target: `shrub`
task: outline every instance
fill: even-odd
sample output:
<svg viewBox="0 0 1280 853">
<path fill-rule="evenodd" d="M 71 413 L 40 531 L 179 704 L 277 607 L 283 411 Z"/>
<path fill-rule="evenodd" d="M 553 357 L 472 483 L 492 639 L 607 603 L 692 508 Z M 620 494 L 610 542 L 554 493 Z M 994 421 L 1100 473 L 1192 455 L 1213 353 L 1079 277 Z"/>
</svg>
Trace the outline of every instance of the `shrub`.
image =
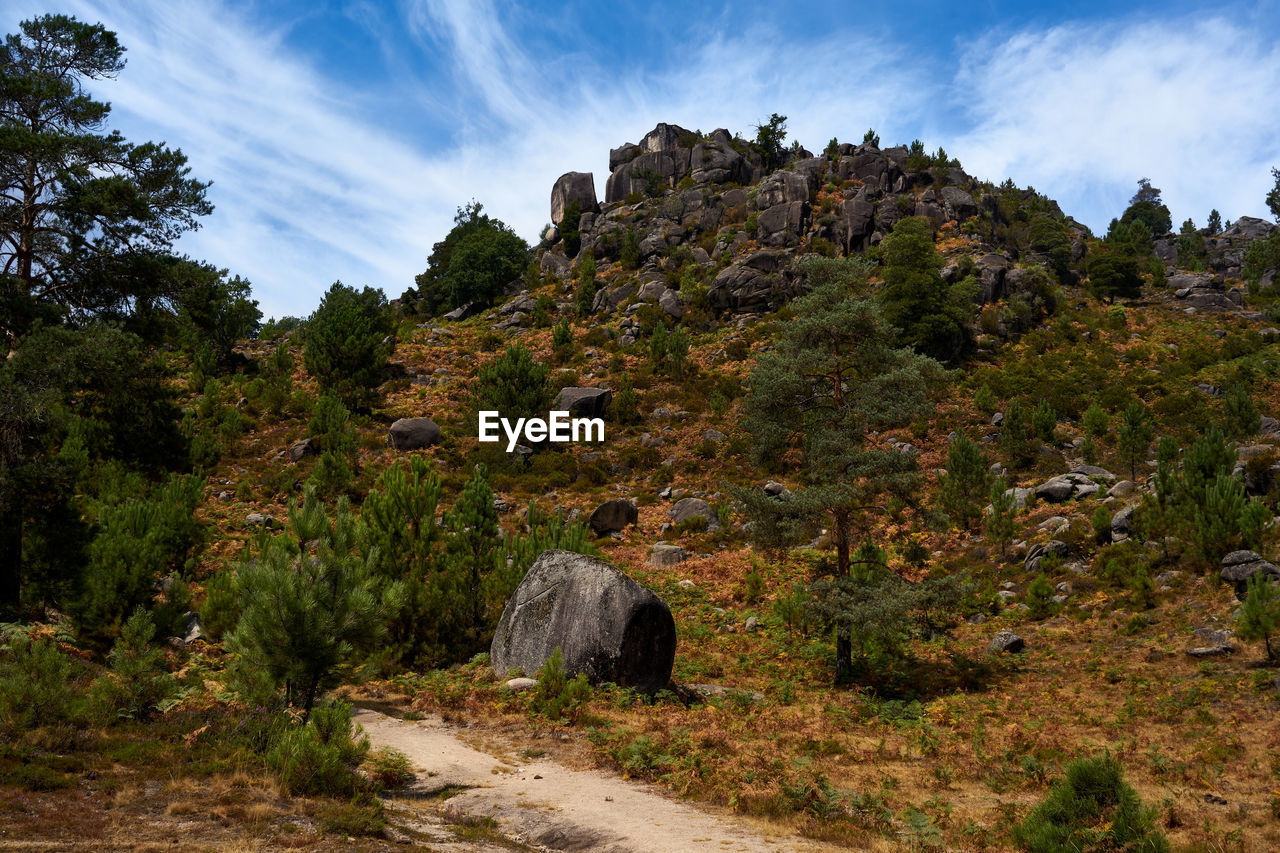
<svg viewBox="0 0 1280 853">
<path fill-rule="evenodd" d="M 590 315 L 592 311 L 597 290 L 595 279 L 597 269 L 593 254 L 587 251 L 579 264 L 577 273 L 578 285 L 575 300 L 576 313 L 583 317 Z"/>
<path fill-rule="evenodd" d="M 623 270 L 634 270 L 638 268 L 640 263 L 639 242 L 638 237 L 634 229 L 628 229 L 623 233 L 620 249 L 620 264 Z"/>
<path fill-rule="evenodd" d="M 1154 828 L 1154 809 L 1144 807 L 1136 792 L 1123 779 L 1120 764 L 1108 755 L 1096 758 L 1075 760 L 1066 766 L 1064 778 L 1054 785 L 1045 800 L 1013 830 L 1014 837 L 1023 848 L 1031 853 L 1057 853 L 1064 850 L 1126 850 L 1144 853 L 1164 853 L 1170 849 L 1166 837 Z"/>
<path fill-rule="evenodd" d="M 366 759 L 365 766 L 370 779 L 381 789 L 397 788 L 409 783 L 415 778 L 411 763 L 407 755 L 401 751 L 392 747 L 379 747 L 371 752 Z"/>
<path fill-rule="evenodd" d="M 153 584 L 160 577 L 185 568 L 186 562 L 203 538 L 203 526 L 194 515 L 203 493 L 203 478 L 190 475 L 185 477 L 172 477 L 149 497 L 128 499 L 100 509 L 98 521 L 101 530 L 90 546 L 89 562 L 84 571 L 80 595 L 71 605 L 72 614 L 81 627 L 90 632 L 110 636 L 126 615 L 151 601 Z"/>
<path fill-rule="evenodd" d="M 71 715 L 75 696 L 72 681 L 75 671 L 71 660 L 60 652 L 55 643 L 47 640 L 31 640 L 23 634 L 12 639 L 0 658 L 0 729 L 12 733 L 65 720 Z"/>
<path fill-rule="evenodd" d="M 576 721 L 578 709 L 591 698 L 591 688 L 584 672 L 571 679 L 567 678 L 564 670 L 563 657 L 560 647 L 556 647 L 550 656 L 536 674 L 538 683 L 532 692 L 530 707 L 534 712 L 554 721 L 559 721 L 567 717 L 571 722 Z"/>
<path fill-rule="evenodd" d="M 369 750 L 369 741 L 365 736 L 354 737 L 350 705 L 342 702 L 316 706 L 310 719 L 301 725 L 287 728 L 275 737 L 265 756 L 268 767 L 275 773 L 282 788 L 291 795 L 352 796 L 360 789 L 361 779 L 355 772 Z"/>
<path fill-rule="evenodd" d="M 390 346 L 382 342 L 393 330 L 386 299 L 380 290 L 365 287 L 360 292 L 337 281 L 326 293 L 317 309 L 308 320 L 305 330 L 303 355 L 305 368 L 318 382 L 322 390 L 334 392 L 348 407 L 368 407 L 376 402 L 375 388 L 382 382 Z"/>
<path fill-rule="evenodd" d="M 1056 614 L 1060 608 L 1057 602 L 1053 602 L 1054 588 L 1043 574 L 1038 574 L 1028 586 L 1025 598 L 1029 615 L 1032 619 L 1041 620 Z"/>
<path fill-rule="evenodd" d="M 630 381 L 629 374 L 624 373 L 617 392 L 612 401 L 613 419 L 620 425 L 628 425 L 640 422 L 639 403 L 639 398 Z"/>
<path fill-rule="evenodd" d="M 1018 400 L 1011 400 L 1006 408 L 997 443 L 1008 455 L 1013 465 L 1020 467 L 1029 463 L 1034 459 L 1040 444 L 1036 439 L 1031 420 L 1026 410 Z"/>
<path fill-rule="evenodd" d="M 1032 426 L 1035 433 L 1042 441 L 1052 443 L 1055 439 L 1057 416 L 1052 406 L 1047 399 L 1042 398 L 1032 416 Z"/>
<path fill-rule="evenodd" d="M 476 411 L 497 410 L 503 417 L 511 419 L 541 415 L 545 415 L 551 402 L 551 392 L 548 384 L 549 368 L 535 359 L 530 351 L 518 344 L 511 344 L 503 355 L 480 368 L 474 385 L 473 404 Z"/>
<path fill-rule="evenodd" d="M 964 352 L 969 342 L 968 323 L 972 302 L 946 283 L 940 274 L 944 261 L 936 249 L 930 224 L 922 217 L 908 216 L 898 221 L 879 247 L 884 264 L 881 274 L 885 283 L 880 295 L 886 319 L 902 332 L 902 341 L 919 352 L 943 361 L 953 361 Z"/>
<path fill-rule="evenodd" d="M 339 499 L 335 518 L 331 524 L 313 489 L 308 488 L 300 505 L 290 510 L 291 535 L 280 535 L 266 542 L 260 554 L 237 568 L 244 609 L 227 646 L 238 655 L 241 674 L 248 687 L 265 684 L 270 691 L 283 684 L 287 701 L 308 715 L 318 694 L 336 683 L 335 668 L 351 657 L 356 649 L 369 646 L 386 632 L 386 614 L 399 606 L 403 588 L 398 583 L 385 584 L 374 574 L 370 560 L 353 554 L 358 529 L 345 499 Z"/>
<path fill-rule="evenodd" d="M 108 657 L 111 673 L 94 684 L 94 697 L 103 709 L 112 715 L 126 718 L 144 720 L 152 716 L 164 702 L 177 692 L 177 682 L 165 665 L 162 650 L 150 646 L 155 634 L 155 628 L 150 614 L 139 607 L 125 624 Z"/>
<path fill-rule="evenodd" d="M 986 520 L 986 534 L 998 547 L 1002 556 L 1013 537 L 1015 530 L 1017 507 L 1015 496 L 1005 488 L 1003 481 L 996 480 L 992 483 L 989 498 L 991 509 Z"/>
<path fill-rule="evenodd" d="M 554 359 L 559 363 L 567 362 L 573 354 L 574 348 L 574 340 L 569 320 L 566 316 L 553 328 L 552 337 Z"/>
<path fill-rule="evenodd" d="M 1237 384 L 1229 388 L 1223 399 L 1224 432 L 1229 439 L 1245 438 L 1256 434 L 1260 427 L 1260 416 L 1245 385 Z"/>
<path fill-rule="evenodd" d="M 1082 425 L 1088 436 L 1100 438 L 1106 435 L 1110 424 L 1109 418 L 1106 412 L 1096 401 L 1092 401 L 1082 416 Z"/>
</svg>

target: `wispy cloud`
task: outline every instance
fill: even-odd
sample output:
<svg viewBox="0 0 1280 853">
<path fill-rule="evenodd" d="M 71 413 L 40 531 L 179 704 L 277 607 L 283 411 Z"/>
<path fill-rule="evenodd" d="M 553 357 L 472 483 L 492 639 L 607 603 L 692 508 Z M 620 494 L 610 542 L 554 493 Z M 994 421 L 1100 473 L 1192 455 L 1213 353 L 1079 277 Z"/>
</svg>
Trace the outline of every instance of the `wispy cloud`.
<svg viewBox="0 0 1280 853">
<path fill-rule="evenodd" d="M 931 147 L 942 143 L 981 176 L 1035 184 L 1096 227 L 1122 208 L 1136 178 L 1145 175 L 1163 188 L 1177 215 L 1203 217 L 1213 205 L 1230 217 L 1258 211 L 1279 136 L 1280 115 L 1267 108 L 1280 85 L 1276 52 L 1231 24 L 1135 24 L 1029 31 L 981 45 L 965 55 L 955 78 L 937 61 L 923 63 L 910 44 L 892 44 L 840 27 L 786 40 L 758 17 L 724 14 L 683 30 L 683 40 L 645 63 L 621 68 L 588 32 L 568 32 L 557 46 L 529 35 L 533 22 L 517 10 L 455 0 L 406 0 L 398 7 L 349 0 L 342 24 L 368 35 L 387 82 L 359 89 L 346 75 L 345 59 L 299 43 L 295 22 L 217 0 L 193 2 L 69 0 L 67 11 L 118 31 L 130 62 L 122 75 L 99 90 L 114 106 L 113 122 L 131 139 L 163 139 L 188 153 L 195 176 L 213 179 L 214 215 L 179 248 L 250 278 L 267 314 L 307 314 L 334 279 L 399 294 L 425 266 L 431 245 L 448 231 L 456 207 L 474 197 L 532 241 L 548 218 L 550 186 L 566 170 L 591 170 L 603 195 L 609 148 L 640 137 L 660 121 L 745 132 L 774 112 L 788 115 L 791 136 L 816 149 L 833 136 L 855 141 L 872 125 L 888 144 L 921 136 Z M 970 105 L 965 126 L 938 125 L 956 119 L 946 102 Z M 18 0 L 14 21 L 44 11 L 28 0 Z"/>
<path fill-rule="evenodd" d="M 1280 87 L 1280 51 L 1273 40 L 1261 39 L 1240 24 L 1212 19 L 1056 27 L 980 44 L 966 55 L 954 89 L 969 108 L 970 130 L 958 137 L 953 148 L 968 168 L 996 181 L 1007 176 L 1051 194 L 1097 230 L 1123 209 L 1139 177 L 1147 176 L 1161 189 L 1178 222 L 1189 216 L 1202 226 L 1211 207 L 1229 217 L 1265 214 L 1263 199 L 1271 180 L 1268 166 L 1280 162 L 1280 113 L 1272 107 Z"/>
<path fill-rule="evenodd" d="M 593 170 L 602 195 L 609 148 L 642 135 L 659 121 L 744 130 L 773 111 L 789 114 L 794 133 L 808 142 L 888 117 L 890 103 L 899 117 L 912 111 L 911 81 L 889 71 L 895 54 L 873 44 L 833 36 L 814 44 L 781 44 L 765 30 L 711 39 L 684 52 L 681 68 L 632 68 L 624 75 L 584 57 L 567 85 L 561 67 L 524 53 L 491 5 L 425 1 L 404 6 L 404 20 L 441 67 L 455 70 L 452 81 L 408 80 L 397 98 L 409 109 L 430 98 L 456 111 L 436 118 L 450 143 L 433 149 L 379 125 L 387 94 L 356 92 L 342 82 L 341 68 L 322 66 L 288 48 L 288 31 L 215 3 L 168 4 L 154 0 L 121 6 L 75 0 L 69 9 L 84 20 L 102 20 L 128 48 L 129 66 L 119 79 L 101 87 L 114 106 L 114 122 L 131 138 L 163 138 L 188 154 L 195 175 L 214 179 L 211 197 L 218 208 L 201 231 L 183 238 L 179 248 L 248 276 L 267 314 L 307 314 L 333 279 L 378 286 L 394 297 L 423 269 L 431 244 L 447 233 L 456 206 L 474 197 L 532 241 L 548 218 L 550 186 L 566 170 Z M 356 4 L 347 10 L 363 27 L 400 26 Z M 420 89 L 452 83 L 460 91 L 449 100 Z"/>
</svg>

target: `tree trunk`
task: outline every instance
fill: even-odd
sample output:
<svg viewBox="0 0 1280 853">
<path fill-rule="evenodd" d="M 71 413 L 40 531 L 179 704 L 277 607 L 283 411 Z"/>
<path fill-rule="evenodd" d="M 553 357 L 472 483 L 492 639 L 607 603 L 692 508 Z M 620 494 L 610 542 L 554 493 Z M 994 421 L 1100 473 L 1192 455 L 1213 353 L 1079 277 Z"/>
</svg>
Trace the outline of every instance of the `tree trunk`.
<svg viewBox="0 0 1280 853">
<path fill-rule="evenodd" d="M 851 625 L 845 619 L 837 622 L 836 642 L 835 679 L 837 684 L 847 683 L 853 680 Z M 850 554 L 848 528 L 848 515 L 840 510 L 834 513 L 833 530 L 836 542 L 837 566 L 837 579 L 847 578 L 850 573 Z"/>
<path fill-rule="evenodd" d="M 313 676 L 307 690 L 302 720 L 304 726 L 307 722 L 314 703 L 319 683 L 319 673 Z"/>
<path fill-rule="evenodd" d="M 13 501 L 6 507 L 0 525 L 0 613 L 18 611 L 21 601 L 23 512 L 21 496 L 15 496 Z"/>
</svg>

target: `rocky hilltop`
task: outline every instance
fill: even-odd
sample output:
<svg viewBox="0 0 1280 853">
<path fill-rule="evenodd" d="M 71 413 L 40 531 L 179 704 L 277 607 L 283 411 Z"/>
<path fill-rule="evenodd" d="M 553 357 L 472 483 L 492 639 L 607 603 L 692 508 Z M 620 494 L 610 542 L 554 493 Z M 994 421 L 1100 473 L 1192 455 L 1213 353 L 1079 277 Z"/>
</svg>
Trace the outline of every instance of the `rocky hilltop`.
<svg viewBox="0 0 1280 853">
<path fill-rule="evenodd" d="M 661 122 L 637 143 L 626 142 L 611 151 L 603 201 L 597 197 L 594 174 L 571 171 L 555 181 L 551 193 L 551 220 L 538 254 L 541 273 L 568 282 L 578 260 L 589 253 L 602 271 L 613 267 L 595 298 L 594 312 L 633 314 L 637 304 L 656 303 L 674 320 L 681 320 L 692 295 L 683 289 L 693 282 L 720 320 L 772 311 L 799 293 L 791 261 L 806 253 L 843 256 L 872 250 L 907 215 L 927 218 L 947 262 L 942 276 L 950 284 L 972 274 L 976 282 L 975 309 L 1028 291 L 1034 269 L 1054 266 L 1053 250 L 1031 233 L 1036 218 L 1055 224 L 1059 277 L 1076 284 L 1092 233 L 1035 190 L 992 184 L 968 175 L 954 159 L 945 163 L 908 145 L 880 148 L 875 142 L 830 144 L 820 157 L 795 144 L 778 168 L 768 169 L 756 145 L 722 128 L 706 134 Z M 1207 263 L 1197 272 L 1178 266 L 1178 234 L 1154 234 L 1154 253 L 1164 264 L 1168 297 L 1198 310 L 1241 311 L 1241 273 L 1248 243 L 1268 236 L 1277 226 L 1245 216 L 1219 234 L 1204 233 Z M 1273 286 L 1275 272 L 1265 274 L 1262 287 Z M 623 260 L 629 242 L 634 253 L 628 265 Z M 523 306 L 508 302 L 507 315 Z"/>
</svg>

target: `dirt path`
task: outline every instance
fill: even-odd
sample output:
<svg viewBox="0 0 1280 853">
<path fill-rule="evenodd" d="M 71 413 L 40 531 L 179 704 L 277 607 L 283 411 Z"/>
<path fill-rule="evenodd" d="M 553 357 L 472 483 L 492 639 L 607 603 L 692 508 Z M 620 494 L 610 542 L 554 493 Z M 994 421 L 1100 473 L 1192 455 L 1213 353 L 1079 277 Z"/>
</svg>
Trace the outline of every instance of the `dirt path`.
<svg viewBox="0 0 1280 853">
<path fill-rule="evenodd" d="M 684 853 L 690 851 L 809 853 L 833 848 L 788 836 L 768 836 L 735 822 L 733 815 L 719 815 L 667 797 L 650 787 L 601 772 L 568 769 L 547 758 L 513 761 L 495 756 L 462 742 L 458 730 L 433 717 L 420 721 L 402 721 L 371 710 L 360 710 L 355 717 L 374 745 L 398 748 L 408 756 L 419 776 L 414 793 L 423 795 L 451 788 L 464 789 L 447 800 L 447 806 L 474 817 L 493 817 L 502 833 L 532 847 L 560 851 L 584 851 Z"/>
</svg>

